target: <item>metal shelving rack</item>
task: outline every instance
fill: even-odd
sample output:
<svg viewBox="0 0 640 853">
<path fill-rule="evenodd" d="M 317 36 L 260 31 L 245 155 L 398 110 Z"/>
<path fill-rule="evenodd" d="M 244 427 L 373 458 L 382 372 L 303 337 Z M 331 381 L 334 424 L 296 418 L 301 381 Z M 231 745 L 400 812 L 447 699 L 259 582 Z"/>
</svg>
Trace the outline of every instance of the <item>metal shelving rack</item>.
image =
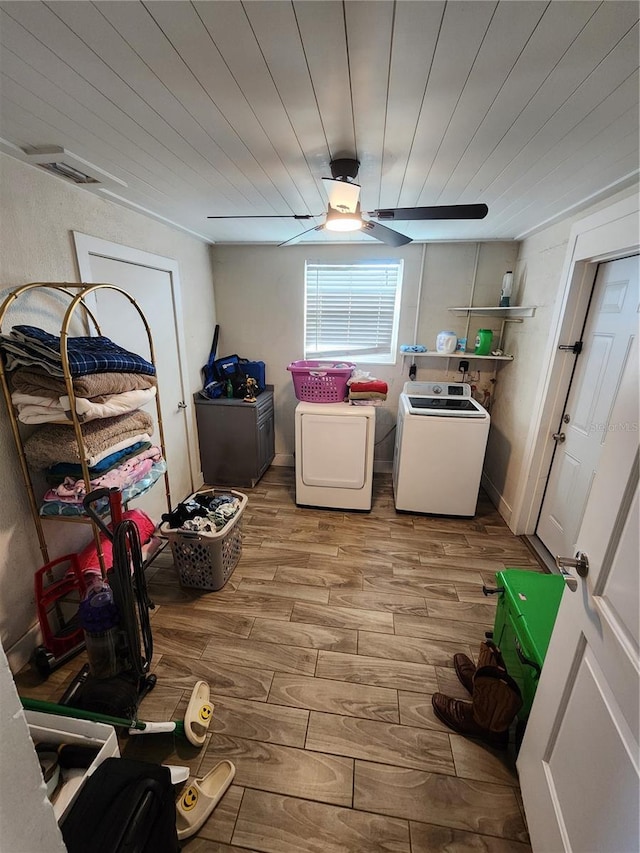
<svg viewBox="0 0 640 853">
<path fill-rule="evenodd" d="M 69 304 L 64 314 L 60 332 L 60 352 L 65 384 L 70 403 L 72 422 L 79 450 L 84 448 L 82 429 L 76 413 L 76 398 L 68 360 L 68 348 L 69 328 L 76 311 L 81 308 L 87 328 L 93 327 L 96 335 L 101 335 L 99 323 L 86 302 L 87 297 L 101 290 L 110 290 L 120 294 L 131 303 L 141 319 L 147 335 L 151 363 L 155 365 L 155 354 L 151 331 L 144 314 L 134 298 L 120 288 L 110 283 L 89 284 L 62 282 L 33 282 L 21 286 L 12 291 L 0 305 L 0 333 L 4 332 L 3 323 L 9 310 L 25 293 L 37 289 L 52 290 L 69 298 Z M 88 516 L 40 516 L 33 483 L 27 461 L 17 418 L 11 400 L 11 394 L 3 361 L 0 357 L 0 382 L 19 459 L 21 471 L 44 563 L 50 562 L 47 544 L 42 524 L 43 520 L 91 524 L 102 571 L 106 572 L 98 525 Z M 160 395 L 158 390 L 155 399 L 159 436 L 159 444 L 163 457 L 165 457 L 165 444 L 160 402 Z M 79 452 L 81 468 L 85 483 L 91 482 L 85 452 Z M 168 474 L 165 470 L 164 476 L 167 510 L 171 512 L 171 501 Z"/>
</svg>

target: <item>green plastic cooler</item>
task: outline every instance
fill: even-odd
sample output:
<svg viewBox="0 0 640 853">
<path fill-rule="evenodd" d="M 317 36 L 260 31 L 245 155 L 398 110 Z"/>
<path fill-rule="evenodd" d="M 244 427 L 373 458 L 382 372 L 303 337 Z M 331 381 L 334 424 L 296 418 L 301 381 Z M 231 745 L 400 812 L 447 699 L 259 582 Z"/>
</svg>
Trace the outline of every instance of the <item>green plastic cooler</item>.
<svg viewBox="0 0 640 853">
<path fill-rule="evenodd" d="M 519 722 L 524 723 L 529 715 L 566 582 L 561 576 L 513 569 L 496 572 L 497 590 L 486 590 L 486 594 L 495 593 L 499 595 L 492 639 L 501 651 L 509 674 L 516 680 L 522 692 L 523 706 L 518 716 Z"/>
</svg>

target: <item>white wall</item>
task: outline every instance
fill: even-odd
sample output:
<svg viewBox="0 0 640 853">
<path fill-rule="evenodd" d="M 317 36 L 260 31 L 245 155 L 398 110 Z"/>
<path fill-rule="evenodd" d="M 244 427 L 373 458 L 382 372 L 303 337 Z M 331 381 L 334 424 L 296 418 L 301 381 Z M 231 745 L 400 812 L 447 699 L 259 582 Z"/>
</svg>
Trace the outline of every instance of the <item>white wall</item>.
<svg viewBox="0 0 640 853">
<path fill-rule="evenodd" d="M 580 212 L 522 241 L 515 269 L 512 304 L 536 305 L 535 316 L 518 324 L 507 324 L 506 349 L 514 355 L 514 362 L 506 369 L 501 370 L 496 389 L 483 479 L 483 483 L 507 523 L 524 487 L 524 457 L 528 442 L 533 411 L 539 388 L 544 376 L 543 362 L 557 302 L 562 299 L 562 276 L 570 232 L 574 223 L 627 197 L 638 194 L 638 188 L 634 187 Z M 518 530 L 519 533 L 533 533 L 533 530 Z"/>
<path fill-rule="evenodd" d="M 190 394 L 202 387 L 200 368 L 206 361 L 216 320 L 209 246 L 187 235 L 96 196 L 0 153 L 0 299 L 4 299 L 9 290 L 31 281 L 78 281 L 72 235 L 74 230 L 175 259 L 180 266 Z M 3 510 L 0 516 L 0 635 L 13 669 L 24 663 L 21 650 L 13 647 L 35 622 L 33 574 L 42 561 L 17 460 L 16 452 L 4 407 L 0 403 L 0 479 L 3 484 Z M 91 538 L 89 526 L 46 522 L 47 538 L 51 558 L 76 550 Z M 28 321 L 36 325 L 57 322 L 58 313 L 51 301 L 40 296 L 29 302 L 27 313 L 13 310 L 7 318 L 6 327 Z"/>
<path fill-rule="evenodd" d="M 271 247 L 217 246 L 213 248 L 216 307 L 221 328 L 218 352 L 220 356 L 236 353 L 243 357 L 265 360 L 268 380 L 275 388 L 276 464 L 293 464 L 295 395 L 290 373 L 285 369 L 292 361 L 303 358 L 304 261 L 347 262 L 375 258 L 403 258 L 404 268 L 399 343 L 413 343 L 421 275 L 422 283 L 417 341 L 434 350 L 437 332 L 448 328 L 462 335 L 466 328 L 466 319 L 447 312 L 447 307 L 470 305 L 475 282 L 474 304 L 498 305 L 503 272 L 513 266 L 517 252 L 517 243 L 481 243 L 476 267 L 476 243 L 412 244 L 396 249 L 377 244 Z M 411 360 L 398 359 L 394 365 L 377 365 L 359 361 L 357 365 L 389 383 L 389 394 L 385 406 L 376 410 L 376 467 L 389 469 L 392 459 L 398 397 L 406 380 Z M 446 361 L 418 359 L 418 379 L 459 379 L 457 357 L 450 362 L 451 371 L 446 374 Z M 488 325 L 484 321 L 469 328 L 474 342 L 477 325 Z"/>
</svg>

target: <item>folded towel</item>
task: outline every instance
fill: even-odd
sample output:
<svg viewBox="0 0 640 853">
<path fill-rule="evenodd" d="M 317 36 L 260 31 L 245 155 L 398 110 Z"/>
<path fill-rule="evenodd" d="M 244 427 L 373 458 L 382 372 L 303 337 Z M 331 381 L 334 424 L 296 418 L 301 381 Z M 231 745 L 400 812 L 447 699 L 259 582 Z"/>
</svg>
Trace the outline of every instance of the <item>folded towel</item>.
<svg viewBox="0 0 640 853">
<path fill-rule="evenodd" d="M 386 394 L 388 391 L 388 386 L 386 382 L 381 380 L 371 380 L 373 381 L 359 382 L 353 382 L 350 386 L 350 392 L 377 392 Z"/>
<path fill-rule="evenodd" d="M 366 399 L 374 399 L 387 400 L 387 394 L 382 392 L 372 391 L 361 392 L 355 391 L 349 391 L 349 400 Z"/>
</svg>

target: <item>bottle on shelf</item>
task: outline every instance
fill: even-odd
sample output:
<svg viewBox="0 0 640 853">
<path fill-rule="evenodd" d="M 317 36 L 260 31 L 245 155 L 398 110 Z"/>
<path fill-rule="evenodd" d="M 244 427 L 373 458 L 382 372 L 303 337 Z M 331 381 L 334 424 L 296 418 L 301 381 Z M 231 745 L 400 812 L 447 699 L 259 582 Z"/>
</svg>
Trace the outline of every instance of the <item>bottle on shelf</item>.
<svg viewBox="0 0 640 853">
<path fill-rule="evenodd" d="M 493 332 L 489 329 L 479 329 L 476 336 L 474 354 L 477 355 L 487 355 L 490 353 L 493 337 Z"/>
<path fill-rule="evenodd" d="M 457 335 L 452 331 L 446 330 L 438 333 L 436 340 L 436 351 L 440 353 L 451 353 L 455 352 L 457 343 Z"/>
<path fill-rule="evenodd" d="M 499 307 L 509 307 L 513 281 L 513 272 L 510 270 L 505 273 L 503 277 Z"/>
</svg>

